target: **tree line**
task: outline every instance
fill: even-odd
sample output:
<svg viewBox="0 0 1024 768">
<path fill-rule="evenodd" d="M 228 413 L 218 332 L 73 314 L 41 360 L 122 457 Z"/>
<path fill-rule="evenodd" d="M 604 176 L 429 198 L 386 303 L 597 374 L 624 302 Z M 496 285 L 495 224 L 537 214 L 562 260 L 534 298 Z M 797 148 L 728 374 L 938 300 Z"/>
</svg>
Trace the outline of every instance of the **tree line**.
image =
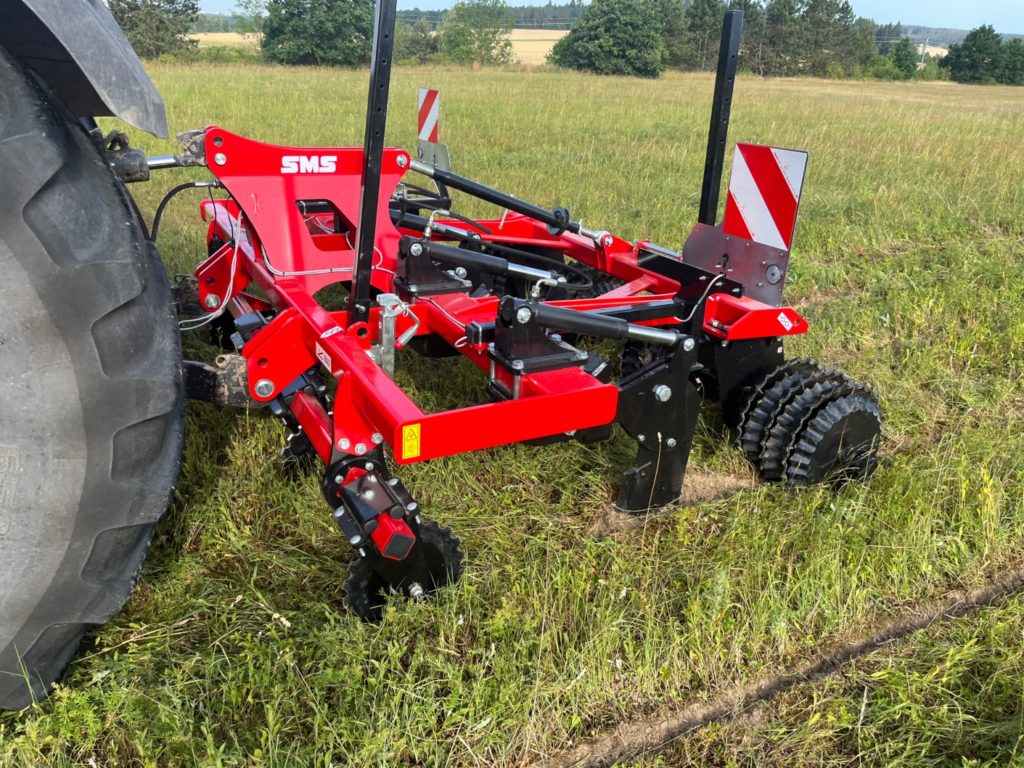
<svg viewBox="0 0 1024 768">
<path fill-rule="evenodd" d="M 848 0 L 699 0 L 692 0 L 685 5 L 675 0 L 594 0 L 570 33 L 555 45 L 551 58 L 555 64 L 583 70 L 654 77 L 667 68 L 704 71 L 715 68 L 724 13 L 731 9 L 744 11 L 741 68 L 763 76 L 876 77 L 887 79 L 909 79 L 916 76 L 942 76 L 935 65 L 918 74 L 919 57 L 914 42 L 900 34 L 900 25 L 878 25 L 871 20 L 857 17 Z M 631 43 L 638 35 L 642 45 Z"/>
<path fill-rule="evenodd" d="M 740 68 L 764 76 L 873 77 L 884 79 L 935 79 L 948 77 L 959 82 L 1024 84 L 1024 40 L 1001 38 L 990 25 L 973 30 L 960 42 L 952 44 L 942 60 L 921 55 L 901 24 L 881 25 L 856 15 L 849 0 L 599 0 L 530 6 L 508 6 L 504 0 L 458 0 L 451 9 L 440 11 L 400 10 L 395 38 L 395 60 L 401 63 L 505 64 L 514 60 L 509 34 L 513 27 L 569 29 L 569 33 L 555 44 L 548 61 L 560 66 L 600 73 L 656 77 L 667 68 L 703 71 L 714 69 L 724 13 L 731 8 L 745 12 Z M 167 53 L 196 55 L 188 31 L 238 31 L 259 41 L 261 57 L 270 62 L 353 67 L 368 64 L 372 41 L 374 0 L 238 0 L 238 12 L 230 17 L 198 13 L 198 0 L 110 0 L 110 8 L 141 56 L 154 57 Z"/>
<path fill-rule="evenodd" d="M 981 84 L 997 83 L 1011 85 L 1024 85 L 1024 40 L 1017 38 L 1005 40 L 989 25 L 984 25 L 969 33 L 961 43 L 951 45 L 947 54 L 941 61 L 942 67 L 948 71 L 952 79 L 958 82 Z"/>
<path fill-rule="evenodd" d="M 568 3 L 560 4 L 549 2 L 545 5 L 527 5 L 523 6 L 509 5 L 508 10 L 515 28 L 537 28 L 557 30 L 568 30 L 583 14 L 587 6 L 572 0 Z M 420 21 L 432 28 L 437 28 L 442 24 L 448 12 L 448 9 L 426 10 L 416 8 L 412 9 L 397 10 L 397 21 L 413 25 Z"/>
</svg>

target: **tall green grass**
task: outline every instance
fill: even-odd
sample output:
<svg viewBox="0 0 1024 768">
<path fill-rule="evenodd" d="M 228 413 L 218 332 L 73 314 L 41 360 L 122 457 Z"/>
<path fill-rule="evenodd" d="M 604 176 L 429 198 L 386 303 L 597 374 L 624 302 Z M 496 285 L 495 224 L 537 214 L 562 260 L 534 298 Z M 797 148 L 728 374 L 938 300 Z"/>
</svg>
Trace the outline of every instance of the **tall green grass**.
<svg viewBox="0 0 1024 768">
<path fill-rule="evenodd" d="M 513 446 L 410 467 L 401 473 L 428 513 L 462 535 L 469 556 L 464 581 L 428 603 L 394 602 L 381 626 L 362 625 L 340 607 L 349 553 L 326 512 L 314 478 L 294 485 L 276 467 L 281 428 L 262 416 L 189 405 L 187 452 L 174 506 L 160 527 L 137 594 L 121 616 L 91 637 L 52 699 L 24 714 L 0 717 L 0 761 L 14 765 L 459 765 L 522 764 L 628 717 L 709 696 L 812 656 L 825 644 L 886 621 L 916 601 L 983 580 L 1020 559 L 1024 514 L 1020 483 L 1024 464 L 1024 186 L 1024 105 L 1016 90 L 949 85 L 740 79 L 733 117 L 732 138 L 808 149 L 812 154 L 787 296 L 811 320 L 811 334 L 790 343 L 790 355 L 812 355 L 876 386 L 886 412 L 885 460 L 872 480 L 837 492 L 758 486 L 725 499 L 671 509 L 628 531 L 596 534 L 634 447 L 622 435 L 605 445 Z M 414 145 L 416 88 L 426 84 L 442 89 L 442 136 L 451 146 L 456 170 L 545 205 L 564 204 L 589 225 L 678 247 L 695 220 L 712 82 L 708 76 L 671 74 L 655 82 L 564 74 L 414 69 L 395 72 L 388 136 L 395 145 Z M 175 131 L 215 123 L 261 140 L 300 145 L 361 144 L 366 73 L 331 70 L 163 65 L 151 68 Z M 483 382 L 465 367 L 406 356 L 399 362 L 414 396 L 427 402 L 440 381 L 454 402 L 479 397 Z M 204 254 L 195 196 L 169 212 L 159 242 L 172 273 L 190 271 Z M 712 413 L 698 431 L 691 468 L 746 478 L 744 459 Z M 150 212 L 164 189 L 196 172 L 173 171 L 134 192 Z M 150 152 L 173 152 L 173 144 L 135 136 Z"/>
<path fill-rule="evenodd" d="M 630 763 L 634 767 L 667 765 L 791 766 L 796 765 L 869 766 L 898 765 L 910 768 L 930 768 L 955 765 L 964 768 L 990 768 L 1024 763 L 1024 705 L 1020 683 L 1024 670 L 1024 604 L 1019 597 L 1004 606 L 989 608 L 974 616 L 919 632 L 893 647 L 854 662 L 833 678 L 789 693 L 730 723 L 710 726 L 672 746 L 666 754 Z"/>
</svg>

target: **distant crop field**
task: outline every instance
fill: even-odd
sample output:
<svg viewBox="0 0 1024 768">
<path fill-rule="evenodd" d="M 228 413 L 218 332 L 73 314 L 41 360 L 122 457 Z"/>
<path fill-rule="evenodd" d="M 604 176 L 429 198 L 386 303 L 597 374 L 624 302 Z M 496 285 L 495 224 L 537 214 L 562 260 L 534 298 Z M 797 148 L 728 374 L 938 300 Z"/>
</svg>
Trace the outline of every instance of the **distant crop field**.
<svg viewBox="0 0 1024 768">
<path fill-rule="evenodd" d="M 257 40 L 253 37 L 244 35 L 234 32 L 211 32 L 209 33 L 193 33 L 190 37 L 197 40 L 200 47 L 206 47 L 218 45 L 223 46 L 257 46 Z"/>
<path fill-rule="evenodd" d="M 539 65 L 544 63 L 547 55 L 558 40 L 568 34 L 568 30 L 524 29 L 514 29 L 511 33 L 511 39 L 514 55 L 523 65 Z"/>
<path fill-rule="evenodd" d="M 557 41 L 566 34 L 567 30 L 548 30 L 514 29 L 510 35 L 514 56 L 522 64 L 532 66 L 544 64 L 546 56 Z M 200 47 L 218 46 L 256 46 L 257 42 L 254 38 L 231 32 L 220 33 L 195 33 L 190 36 L 197 41 Z"/>
<path fill-rule="evenodd" d="M 402 476 L 427 513 L 463 537 L 468 569 L 460 584 L 425 602 L 393 601 L 381 625 L 363 625 L 341 608 L 349 552 L 323 503 L 317 477 L 292 482 L 276 464 L 285 434 L 266 414 L 188 405 L 186 457 L 172 508 L 160 525 L 137 592 L 119 618 L 89 637 L 54 697 L 26 713 L 0 716 L 0 764 L 19 766 L 500 766 L 606 764 L 568 759 L 569 751 L 628 722 L 651 725 L 629 732 L 668 752 L 621 765 L 902 765 L 1003 765 L 1020 758 L 1023 601 L 1012 597 L 982 612 L 924 629 L 753 710 L 729 709 L 744 716 L 658 742 L 656 724 L 739 686 L 767 681 L 964 588 L 976 587 L 1024 566 L 1024 90 L 994 87 L 742 78 L 737 83 L 731 138 L 808 149 L 811 155 L 786 297 L 810 321 L 811 333 L 788 342 L 787 356 L 812 356 L 874 386 L 884 406 L 885 431 L 881 469 L 866 483 L 798 491 L 756 483 L 740 450 L 710 407 L 698 428 L 683 500 L 657 515 L 635 519 L 610 509 L 619 478 L 636 448 L 623 434 L 606 443 L 507 447 L 402 468 Z M 542 71 L 514 72 L 428 67 L 395 71 L 387 137 L 394 146 L 415 146 L 417 89 L 427 84 L 442 91 L 441 138 L 449 143 L 455 170 L 545 206 L 563 204 L 589 226 L 678 248 L 695 222 L 713 78 L 672 73 L 653 81 Z M 171 133 L 214 123 L 270 143 L 361 146 L 367 72 L 236 65 L 155 64 L 149 68 L 166 101 Z M 397 375 L 426 409 L 483 396 L 476 369 L 402 352 Z M 171 203 L 158 242 L 171 275 L 190 272 L 206 255 L 196 191 Z M 131 189 L 148 217 L 167 188 L 204 172 L 175 169 Z M 154 155 L 175 152 L 175 144 L 130 131 L 133 141 Z M 219 352 L 194 333 L 186 339 L 186 353 L 211 359 Z M 455 210 L 472 215 L 492 210 L 456 199 Z"/>
</svg>

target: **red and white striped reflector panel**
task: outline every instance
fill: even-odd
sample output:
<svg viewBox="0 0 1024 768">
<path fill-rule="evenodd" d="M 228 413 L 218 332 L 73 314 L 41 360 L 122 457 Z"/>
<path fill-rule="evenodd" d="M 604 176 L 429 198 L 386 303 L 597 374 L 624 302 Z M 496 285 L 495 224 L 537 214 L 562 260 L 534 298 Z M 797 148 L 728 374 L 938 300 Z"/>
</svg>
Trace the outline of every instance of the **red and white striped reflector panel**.
<svg viewBox="0 0 1024 768">
<path fill-rule="evenodd" d="M 786 251 L 791 249 L 802 187 L 808 159 L 807 152 L 751 144 L 737 143 L 735 151 L 722 229 L 726 233 Z"/>
<path fill-rule="evenodd" d="M 418 139 L 432 143 L 438 143 L 439 137 L 439 121 L 440 101 L 439 90 L 422 88 L 419 91 L 418 124 Z"/>
</svg>

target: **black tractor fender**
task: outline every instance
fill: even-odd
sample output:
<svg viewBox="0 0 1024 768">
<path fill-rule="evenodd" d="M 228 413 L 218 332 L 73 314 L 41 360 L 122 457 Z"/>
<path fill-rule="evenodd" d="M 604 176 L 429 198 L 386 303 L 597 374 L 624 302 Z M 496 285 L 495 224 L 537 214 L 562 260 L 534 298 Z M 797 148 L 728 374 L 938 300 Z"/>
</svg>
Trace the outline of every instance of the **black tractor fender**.
<svg viewBox="0 0 1024 768">
<path fill-rule="evenodd" d="M 102 0 L 0 0 L 0 45 L 46 83 L 68 109 L 77 117 L 113 115 L 136 127 L 160 137 L 166 137 L 168 133 L 164 104 L 134 50 Z"/>
</svg>

